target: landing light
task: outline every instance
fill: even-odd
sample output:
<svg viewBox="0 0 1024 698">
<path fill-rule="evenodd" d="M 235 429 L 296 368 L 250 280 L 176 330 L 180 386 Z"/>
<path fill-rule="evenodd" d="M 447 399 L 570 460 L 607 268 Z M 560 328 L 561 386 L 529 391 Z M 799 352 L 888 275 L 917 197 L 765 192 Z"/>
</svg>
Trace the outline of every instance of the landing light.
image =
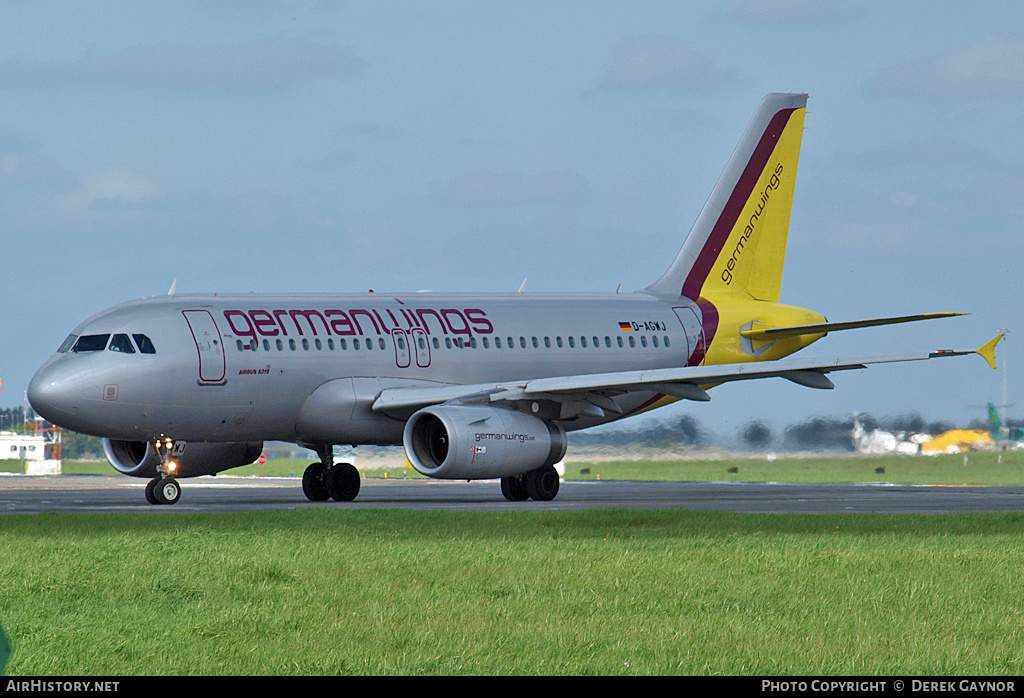
<svg viewBox="0 0 1024 698">
<path fill-rule="evenodd" d="M 172 473 L 176 470 L 177 466 L 176 462 L 172 461 L 168 461 L 167 467 L 168 471 Z"/>
</svg>

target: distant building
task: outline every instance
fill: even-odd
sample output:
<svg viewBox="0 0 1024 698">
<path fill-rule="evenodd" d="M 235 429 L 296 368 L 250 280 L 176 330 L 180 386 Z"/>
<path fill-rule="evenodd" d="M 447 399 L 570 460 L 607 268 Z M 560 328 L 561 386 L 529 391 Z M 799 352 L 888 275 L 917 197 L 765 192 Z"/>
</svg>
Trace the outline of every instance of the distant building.
<svg viewBox="0 0 1024 698">
<path fill-rule="evenodd" d="M 46 441 L 42 435 L 17 433 L 3 430 L 0 434 L 0 459 L 33 460 L 45 460 Z"/>
<path fill-rule="evenodd" d="M 18 433 L 3 430 L 0 434 L 0 460 L 21 460 L 25 462 L 26 474 L 61 474 L 61 462 L 59 454 L 59 447 L 55 449 L 53 441 L 47 441 L 47 436 L 42 433 Z"/>
</svg>

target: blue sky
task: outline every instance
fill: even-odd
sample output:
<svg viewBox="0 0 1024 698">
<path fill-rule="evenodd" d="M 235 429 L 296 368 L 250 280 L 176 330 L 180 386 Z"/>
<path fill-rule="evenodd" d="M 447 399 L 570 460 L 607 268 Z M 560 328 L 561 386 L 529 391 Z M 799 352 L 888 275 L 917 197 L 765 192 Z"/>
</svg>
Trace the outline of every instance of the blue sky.
<svg viewBox="0 0 1024 698">
<path fill-rule="evenodd" d="M 165 293 L 176 278 L 179 292 L 418 290 L 512 292 L 527 278 L 527 292 L 633 290 L 651 284 L 671 262 L 760 99 L 768 91 L 810 93 L 782 301 L 816 309 L 833 320 L 950 310 L 971 313 L 964 318 L 832 334 L 804 353 L 822 356 L 940 348 L 975 348 L 1007 326 L 1007 371 L 991 371 L 977 357 L 842 374 L 834 391 L 815 391 L 778 381 L 720 387 L 709 404 L 678 407 L 725 433 L 757 418 L 782 426 L 814 415 L 905 414 L 966 423 L 995 401 L 1020 403 L 1024 362 L 1022 315 L 1024 240 L 1024 7 L 1018 3 L 861 2 L 790 0 L 735 2 L 371 2 L 223 0 L 207 2 L 9 2 L 0 5 L 0 214 L 5 288 L 0 317 L 0 406 L 21 405 L 27 380 L 80 320 L 122 300 Z"/>
</svg>

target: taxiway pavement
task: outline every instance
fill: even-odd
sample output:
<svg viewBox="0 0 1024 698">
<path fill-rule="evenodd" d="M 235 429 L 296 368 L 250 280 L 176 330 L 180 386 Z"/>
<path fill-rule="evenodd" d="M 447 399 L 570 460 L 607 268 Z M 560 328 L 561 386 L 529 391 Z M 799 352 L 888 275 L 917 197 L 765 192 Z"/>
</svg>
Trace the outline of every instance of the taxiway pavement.
<svg viewBox="0 0 1024 698">
<path fill-rule="evenodd" d="M 620 481 L 563 481 L 557 498 L 549 502 L 507 502 L 502 496 L 496 481 L 463 482 L 414 479 L 364 479 L 358 499 L 350 503 L 310 502 L 302 495 L 300 478 L 215 476 L 181 480 L 182 496 L 176 505 L 158 506 L 147 504 L 144 494 L 146 480 L 119 476 L 31 476 L 14 475 L 0 477 L 0 514 L 57 512 L 72 513 L 139 513 L 160 514 L 281 510 L 319 507 L 380 508 L 456 511 L 577 511 L 591 509 L 684 509 L 763 513 L 862 513 L 927 514 L 963 512 L 1024 510 L 1024 487 L 944 487 L 873 484 L 855 485 L 822 485 L 742 483 L 691 483 Z"/>
</svg>

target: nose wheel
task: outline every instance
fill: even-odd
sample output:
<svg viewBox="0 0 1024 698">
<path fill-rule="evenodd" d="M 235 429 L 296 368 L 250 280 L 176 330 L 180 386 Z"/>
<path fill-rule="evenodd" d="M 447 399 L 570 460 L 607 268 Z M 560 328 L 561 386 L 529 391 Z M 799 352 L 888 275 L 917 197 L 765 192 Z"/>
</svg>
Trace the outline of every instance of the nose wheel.
<svg viewBox="0 0 1024 698">
<path fill-rule="evenodd" d="M 180 485 L 172 478 L 155 478 L 146 485 L 146 499 L 150 504 L 159 505 L 169 505 L 174 504 L 179 500 L 181 492 Z"/>
<path fill-rule="evenodd" d="M 173 477 L 173 473 L 176 469 L 175 459 L 183 454 L 186 443 L 168 440 L 156 440 L 154 446 L 160 457 L 161 462 L 157 467 L 159 476 L 150 481 L 146 487 L 146 499 L 150 504 L 159 505 L 173 505 L 179 500 L 181 493 L 181 487 Z"/>
</svg>

